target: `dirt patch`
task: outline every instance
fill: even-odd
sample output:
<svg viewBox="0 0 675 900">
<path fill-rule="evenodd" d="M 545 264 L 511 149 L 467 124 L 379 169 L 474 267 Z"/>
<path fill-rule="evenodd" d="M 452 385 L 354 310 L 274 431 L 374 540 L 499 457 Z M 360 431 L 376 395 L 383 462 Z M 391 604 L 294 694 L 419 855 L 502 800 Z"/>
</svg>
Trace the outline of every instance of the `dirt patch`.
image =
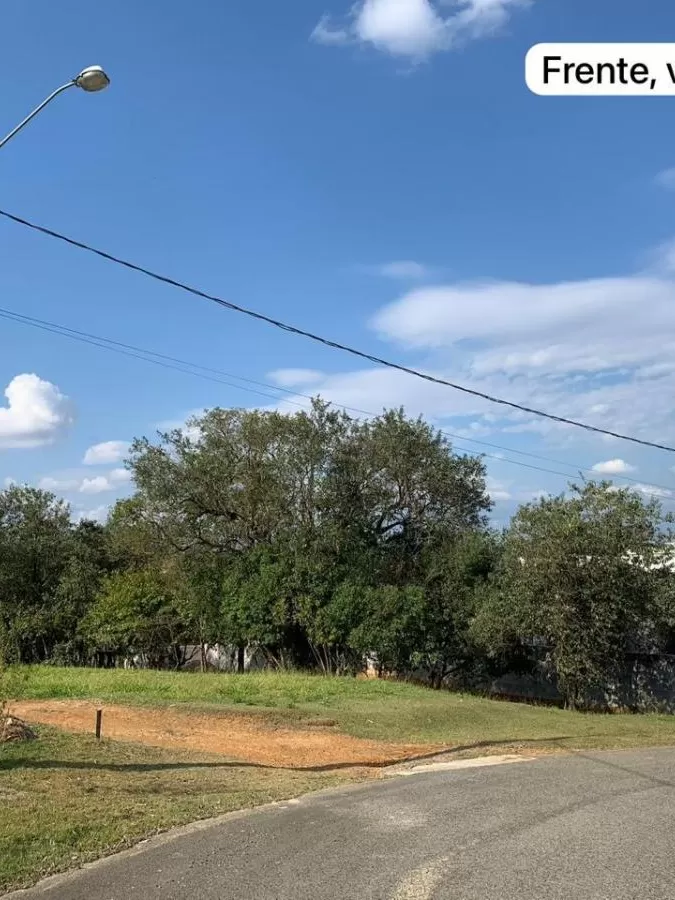
<svg viewBox="0 0 675 900">
<path fill-rule="evenodd" d="M 254 715 L 192 712 L 170 707 L 159 709 L 112 705 L 103 707 L 103 737 L 163 747 L 223 755 L 229 758 L 271 767 L 325 770 L 343 768 L 378 767 L 438 752 L 442 748 L 436 745 L 418 745 L 392 744 L 356 738 L 342 734 L 323 722 L 317 727 L 277 727 Z M 73 732 L 94 733 L 97 704 L 85 701 L 26 701 L 12 704 L 13 714 L 21 716 L 31 722 L 51 725 Z"/>
</svg>

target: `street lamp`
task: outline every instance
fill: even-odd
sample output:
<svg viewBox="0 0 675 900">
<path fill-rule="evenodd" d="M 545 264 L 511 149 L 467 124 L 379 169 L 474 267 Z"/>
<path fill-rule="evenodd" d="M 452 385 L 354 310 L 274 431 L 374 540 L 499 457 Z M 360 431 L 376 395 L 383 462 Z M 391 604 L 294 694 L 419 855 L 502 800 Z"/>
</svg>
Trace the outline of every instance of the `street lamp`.
<svg viewBox="0 0 675 900">
<path fill-rule="evenodd" d="M 5 137 L 0 142 L 0 149 L 21 130 L 46 106 L 58 95 L 72 87 L 78 87 L 87 92 L 97 92 L 106 88 L 110 83 L 110 79 L 100 66 L 90 66 L 81 71 L 79 75 L 53 92 Z"/>
</svg>

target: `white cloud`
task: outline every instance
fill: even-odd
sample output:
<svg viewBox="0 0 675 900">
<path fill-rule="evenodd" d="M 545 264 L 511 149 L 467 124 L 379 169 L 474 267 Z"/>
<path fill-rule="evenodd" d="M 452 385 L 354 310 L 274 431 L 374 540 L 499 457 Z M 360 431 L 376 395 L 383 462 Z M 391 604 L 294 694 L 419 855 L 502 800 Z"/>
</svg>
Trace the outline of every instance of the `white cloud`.
<svg viewBox="0 0 675 900">
<path fill-rule="evenodd" d="M 423 59 L 436 52 L 447 50 L 469 40 L 489 36 L 500 30 L 507 22 L 513 9 L 530 5 L 531 0 L 411 0 L 358 0 L 345 21 L 336 25 L 324 15 L 312 33 L 312 39 L 323 44 L 342 45 L 350 43 L 370 45 L 384 52 L 417 60 Z M 451 13 L 443 12 L 450 4 L 455 8 Z"/>
<path fill-rule="evenodd" d="M 486 280 L 413 289 L 377 312 L 372 323 L 382 340 L 400 342 L 409 354 L 382 349 L 380 355 L 399 357 L 401 362 L 469 389 L 602 428 L 675 446 L 675 410 L 669 402 L 675 391 L 675 274 L 645 269 L 628 275 L 546 284 Z M 491 434 L 522 434 L 556 442 L 556 453 L 563 447 L 576 447 L 575 469 L 588 452 L 597 453 L 595 460 L 621 457 L 624 444 L 416 378 L 394 370 L 367 367 L 323 376 L 310 390 L 337 405 L 377 414 L 382 408 L 404 406 L 411 415 L 422 414 L 439 425 L 467 437 Z"/>
<path fill-rule="evenodd" d="M 58 478 L 48 476 L 40 479 L 37 486 L 41 490 L 59 493 L 63 493 L 78 490 L 80 485 L 80 481 L 76 479 Z"/>
<path fill-rule="evenodd" d="M 337 406 L 344 406 L 354 412 L 377 415 L 385 408 L 396 408 L 403 405 L 410 414 L 426 413 L 431 418 L 441 418 L 456 415 L 469 415 L 475 411 L 476 403 L 464 395 L 457 394 L 442 386 L 428 383 L 395 370 L 379 368 L 370 368 L 331 375 L 325 375 L 322 380 L 312 386 L 312 392 Z M 295 406 L 282 398 L 278 407 L 294 412 Z M 298 403 L 308 405 L 308 401 L 301 396 L 288 398 Z"/>
<path fill-rule="evenodd" d="M 102 505 L 91 509 L 86 509 L 80 508 L 74 512 L 73 518 L 76 522 L 87 521 L 92 521 L 101 524 L 105 524 L 109 514 L 110 508 L 108 505 Z"/>
<path fill-rule="evenodd" d="M 420 263 L 410 260 L 403 260 L 390 262 L 377 267 L 377 272 L 383 276 L 392 279 L 413 281 L 423 279 L 428 275 L 428 271 L 427 267 Z"/>
<path fill-rule="evenodd" d="M 115 490 L 131 482 L 132 478 L 131 473 L 127 470 L 120 467 L 109 472 L 107 476 L 102 475 L 83 479 L 78 488 L 79 493 L 92 494 L 96 494 Z"/>
<path fill-rule="evenodd" d="M 316 370 L 300 368 L 286 368 L 276 370 L 268 373 L 268 377 L 281 387 L 294 388 L 298 388 L 318 383 L 325 377 L 322 372 Z"/>
<path fill-rule="evenodd" d="M 60 494 L 79 493 L 91 495 L 116 490 L 129 484 L 132 480 L 132 473 L 124 468 L 116 468 L 103 475 L 99 475 L 92 477 L 82 477 L 76 474 L 68 474 L 44 477 L 39 480 L 37 485 L 39 489 Z"/>
<path fill-rule="evenodd" d="M 412 291 L 377 314 L 372 324 L 383 337 L 399 341 L 410 347 L 444 347 L 468 338 L 483 341 L 497 340 L 511 348 L 507 358 L 500 353 L 499 361 L 515 372 L 523 367 L 547 368 L 562 364 L 570 371 L 570 348 L 567 341 L 571 334 L 593 329 L 591 339 L 584 340 L 571 359 L 574 369 L 593 371 L 637 361 L 635 349 L 623 353 L 617 362 L 614 345 L 608 360 L 606 334 L 613 340 L 624 331 L 626 319 L 630 317 L 634 332 L 629 337 L 631 346 L 638 340 L 648 344 L 649 354 L 662 336 L 657 330 L 665 315 L 666 324 L 675 325 L 675 281 L 662 277 L 640 274 L 633 276 L 547 284 L 534 284 L 492 281 L 422 288 Z M 528 345 L 531 338 L 536 338 L 536 351 Z M 485 364 L 483 372 L 494 367 Z"/>
<path fill-rule="evenodd" d="M 200 418 L 208 411 L 203 407 L 198 407 L 191 410 L 180 417 L 160 421 L 156 425 L 157 430 L 162 433 L 169 433 L 179 429 L 187 436 L 195 440 L 199 438 L 200 434 L 198 430 L 189 426 L 188 423 L 194 418 Z"/>
<path fill-rule="evenodd" d="M 495 503 L 508 501 L 512 499 L 512 495 L 509 489 L 509 486 L 491 476 L 487 476 L 486 481 L 486 485 L 487 491 L 490 497 Z"/>
<path fill-rule="evenodd" d="M 34 374 L 20 374 L 13 378 L 4 392 L 7 399 L 7 406 L 0 408 L 0 448 L 31 448 L 53 443 L 57 438 L 73 421 L 73 413 L 71 404 L 67 397 L 62 394 L 56 386 Z"/>
<path fill-rule="evenodd" d="M 653 270 L 658 274 L 672 276 L 675 272 L 675 239 L 670 239 L 659 246 L 652 252 L 650 260 Z"/>
<path fill-rule="evenodd" d="M 129 450 L 130 446 L 129 442 L 116 440 L 96 444 L 89 447 L 85 453 L 83 461 L 84 465 L 108 465 L 123 461 Z"/>
<path fill-rule="evenodd" d="M 472 422 L 467 426 L 457 426 L 453 427 L 453 435 L 457 438 L 467 440 L 470 442 L 488 435 L 492 432 L 493 428 L 483 421 L 477 420 Z M 493 451 L 492 455 L 501 458 L 503 454 Z"/>
<path fill-rule="evenodd" d="M 448 36 L 443 19 L 429 0 L 365 0 L 357 12 L 352 26 L 356 37 L 362 42 L 370 43 L 378 49 L 395 54 L 416 57 L 423 57 L 435 51 L 444 49 L 448 42 Z"/>
<path fill-rule="evenodd" d="M 675 375 L 660 379 L 649 392 L 642 393 L 640 379 L 630 376 L 608 383 L 597 383 L 594 377 L 588 377 L 578 384 L 570 385 L 564 377 L 555 378 L 537 371 L 526 371 L 510 376 L 500 372 L 478 378 L 472 366 L 480 361 L 480 353 L 466 355 L 450 350 L 446 367 L 417 364 L 426 372 L 478 391 L 578 421 L 584 421 L 602 428 L 664 442 L 675 443 L 675 413 L 663 399 L 675 393 Z M 374 368 L 349 371 L 331 375 L 312 387 L 312 391 L 339 407 L 343 406 L 356 413 L 377 414 L 384 408 L 404 407 L 409 415 L 423 415 L 435 424 L 462 435 L 464 440 L 473 436 L 529 434 L 555 442 L 557 454 L 564 447 L 582 443 L 597 451 L 597 445 L 614 446 L 617 442 L 573 427 L 529 415 L 444 386 L 423 381 L 396 370 Z M 285 411 L 294 412 L 296 408 L 283 398 L 277 406 Z M 301 405 L 308 402 L 300 395 L 290 398 Z M 463 424 L 466 419 L 483 427 Z"/>
<path fill-rule="evenodd" d="M 5 490 L 9 489 L 13 486 L 17 484 L 16 480 L 13 478 L 8 476 L 4 478 L 3 485 Z"/>
<path fill-rule="evenodd" d="M 675 492 L 649 484 L 637 484 L 629 486 L 631 490 L 635 490 L 649 498 L 665 499 L 675 497 Z"/>
<path fill-rule="evenodd" d="M 636 471 L 636 467 L 627 463 L 623 460 L 618 458 L 597 463 L 592 467 L 593 471 L 600 474 L 613 475 L 618 475 L 625 474 Z"/>
<path fill-rule="evenodd" d="M 311 34 L 311 39 L 318 43 L 326 45 L 334 45 L 338 46 L 346 44 L 350 42 L 351 36 L 348 30 L 341 28 L 332 26 L 329 17 L 324 15 L 315 27 Z"/>
<path fill-rule="evenodd" d="M 84 478 L 78 488 L 79 492 L 87 494 L 96 494 L 106 492 L 111 490 L 114 488 L 105 476 L 96 476 L 92 478 Z"/>
<path fill-rule="evenodd" d="M 433 351 L 437 371 L 444 370 L 444 378 L 495 396 L 506 397 L 521 404 L 624 433 L 633 433 L 661 442 L 675 440 L 675 415 L 664 399 L 675 391 L 675 274 L 640 272 L 633 275 L 548 284 L 532 284 L 496 281 L 453 284 L 413 290 L 378 312 L 372 324 L 382 338 L 398 342 L 413 350 Z M 512 419 L 507 428 L 520 432 L 559 433 L 563 426 L 504 408 L 501 416 Z M 474 400 L 473 409 L 482 412 L 480 405 Z"/>
<path fill-rule="evenodd" d="M 525 492 L 522 497 L 523 501 L 528 503 L 533 502 L 537 502 L 541 500 L 549 498 L 551 496 L 551 492 L 543 489 L 537 489 L 539 490 L 529 491 Z"/>
<path fill-rule="evenodd" d="M 664 170 L 657 175 L 656 179 L 656 183 L 660 186 L 668 190 L 675 190 L 675 166 Z"/>
<path fill-rule="evenodd" d="M 126 484 L 132 482 L 132 474 L 128 469 L 119 467 L 112 470 L 109 474 L 110 481 L 116 485 Z"/>
</svg>

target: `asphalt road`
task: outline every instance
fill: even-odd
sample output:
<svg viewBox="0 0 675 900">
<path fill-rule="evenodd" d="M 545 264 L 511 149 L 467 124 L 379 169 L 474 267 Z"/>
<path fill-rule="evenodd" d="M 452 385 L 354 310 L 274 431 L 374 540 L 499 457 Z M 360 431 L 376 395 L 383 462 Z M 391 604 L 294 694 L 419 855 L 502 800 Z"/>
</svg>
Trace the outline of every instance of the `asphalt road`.
<svg viewBox="0 0 675 900">
<path fill-rule="evenodd" d="M 219 823 L 148 842 L 143 849 L 119 855 L 80 872 L 10 896 L 44 900 L 250 900 L 520 900 L 673 900 L 675 896 L 675 749 L 650 752 L 577 755 L 498 766 L 413 775 L 327 793 L 230 818 Z"/>
</svg>

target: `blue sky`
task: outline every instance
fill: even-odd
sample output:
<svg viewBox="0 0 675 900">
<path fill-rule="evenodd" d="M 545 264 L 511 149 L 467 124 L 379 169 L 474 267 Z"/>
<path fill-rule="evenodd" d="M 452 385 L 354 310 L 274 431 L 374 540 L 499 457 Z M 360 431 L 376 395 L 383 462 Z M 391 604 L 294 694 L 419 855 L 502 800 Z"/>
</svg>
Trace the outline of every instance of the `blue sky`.
<svg viewBox="0 0 675 900">
<path fill-rule="evenodd" d="M 2 207 L 268 314 L 493 394 L 659 442 L 674 443 L 675 333 L 675 108 L 668 98 L 544 98 L 531 95 L 524 84 L 524 54 L 536 42 L 675 40 L 675 6 L 666 0 L 651 2 L 648 16 L 628 0 L 369 0 L 354 7 L 351 0 L 129 2 L 83 7 L 82 3 L 4 0 L 1 117 L 6 132 L 51 90 L 89 64 L 103 64 L 113 80 L 110 89 L 97 95 L 68 91 L 0 152 Z M 457 445 L 506 457 L 488 460 L 497 521 L 538 491 L 561 491 L 566 478 L 512 464 L 507 458 L 570 474 L 595 465 L 675 492 L 674 457 L 518 415 L 396 373 L 359 365 L 351 358 L 245 319 L 1 220 L 0 259 L 2 307 L 260 381 L 367 410 L 402 404 L 463 438 Z M 125 442 L 203 407 L 274 402 L 235 387 L 203 380 L 1 320 L 0 389 L 7 391 L 0 413 L 0 478 L 51 486 L 72 502 L 76 513 L 101 515 L 126 487 L 120 465 Z M 503 450 L 471 443 L 470 437 L 502 446 Z M 518 456 L 515 450 L 542 455 L 551 461 Z M 89 447 L 118 442 L 88 455 Z"/>
</svg>

